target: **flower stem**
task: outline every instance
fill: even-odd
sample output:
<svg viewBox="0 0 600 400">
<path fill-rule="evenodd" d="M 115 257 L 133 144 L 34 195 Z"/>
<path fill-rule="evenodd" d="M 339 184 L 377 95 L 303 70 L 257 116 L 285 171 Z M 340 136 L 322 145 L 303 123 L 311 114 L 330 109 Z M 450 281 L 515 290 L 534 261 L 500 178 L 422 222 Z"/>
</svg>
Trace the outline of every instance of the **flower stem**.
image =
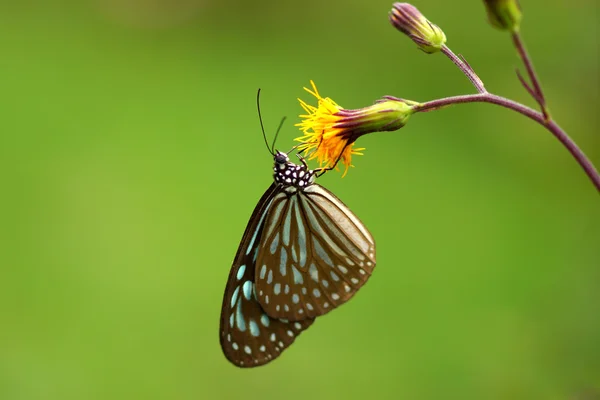
<svg viewBox="0 0 600 400">
<path fill-rule="evenodd" d="M 514 32 L 512 35 L 512 39 L 516 49 L 525 66 L 533 87 L 535 95 L 533 96 L 540 106 L 542 112 L 546 120 L 550 120 L 549 114 L 547 108 L 546 101 L 544 96 L 536 73 L 534 69 L 532 61 L 526 49 L 519 32 Z"/>
<path fill-rule="evenodd" d="M 545 114 L 541 113 L 521 104 L 506 98 L 486 92 L 477 94 L 457 96 L 434 100 L 420 104 L 414 108 L 415 112 L 425 112 L 434 110 L 443 107 L 455 104 L 466 103 L 483 102 L 495 104 L 515 111 L 535 121 L 543 126 L 555 136 L 572 155 L 583 169 L 598 191 L 600 193 L 600 175 L 594 166 L 584 153 L 568 135 L 553 121 L 547 119 Z"/>
<path fill-rule="evenodd" d="M 485 93 L 487 92 L 482 81 L 481 80 L 470 66 L 470 65 L 454 54 L 450 48 L 443 44 L 441 51 L 463 72 L 475 87 L 479 93 Z"/>
</svg>

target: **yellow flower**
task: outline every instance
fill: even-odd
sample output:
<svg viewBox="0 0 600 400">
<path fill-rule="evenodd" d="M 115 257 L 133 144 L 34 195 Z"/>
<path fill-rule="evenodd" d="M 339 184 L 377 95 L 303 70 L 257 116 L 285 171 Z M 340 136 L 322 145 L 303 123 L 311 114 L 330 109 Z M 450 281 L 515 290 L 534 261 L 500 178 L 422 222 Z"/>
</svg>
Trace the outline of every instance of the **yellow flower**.
<svg viewBox="0 0 600 400">
<path fill-rule="evenodd" d="M 354 142 L 361 136 L 368 133 L 379 131 L 391 131 L 396 130 L 404 126 L 413 111 L 413 107 L 419 103 L 390 97 L 377 101 L 374 105 L 354 110 L 346 110 L 331 99 L 320 95 L 312 79 L 311 82 L 312 89 L 303 88 L 317 99 L 317 107 L 298 99 L 306 114 L 300 115 L 302 122 L 296 124 L 304 135 L 294 140 L 301 142 L 297 149 L 307 152 L 309 160 L 317 158 L 321 168 L 328 169 L 335 168 L 339 160 L 345 165 L 344 177 L 351 165 L 352 155 L 362 155 L 363 148 L 354 148 Z"/>
</svg>

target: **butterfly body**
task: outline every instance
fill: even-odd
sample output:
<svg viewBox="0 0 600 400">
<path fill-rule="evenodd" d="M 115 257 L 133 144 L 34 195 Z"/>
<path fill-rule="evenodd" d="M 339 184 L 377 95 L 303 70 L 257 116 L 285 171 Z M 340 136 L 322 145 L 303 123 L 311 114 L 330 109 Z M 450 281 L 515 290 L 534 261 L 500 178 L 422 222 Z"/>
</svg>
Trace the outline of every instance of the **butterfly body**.
<svg viewBox="0 0 600 400">
<path fill-rule="evenodd" d="M 250 219 L 234 261 L 225 291 L 221 315 L 220 338 L 222 348 L 228 360 L 239 367 L 251 367 L 265 364 L 275 358 L 292 343 L 300 333 L 311 325 L 316 317 L 325 314 L 350 299 L 369 278 L 375 266 L 375 246 L 372 236 L 356 216 L 333 194 L 315 182 L 318 170 L 310 170 L 302 159 L 302 166 L 290 162 L 286 153 L 276 152 L 274 156 L 274 182 L 261 198 Z"/>
</svg>

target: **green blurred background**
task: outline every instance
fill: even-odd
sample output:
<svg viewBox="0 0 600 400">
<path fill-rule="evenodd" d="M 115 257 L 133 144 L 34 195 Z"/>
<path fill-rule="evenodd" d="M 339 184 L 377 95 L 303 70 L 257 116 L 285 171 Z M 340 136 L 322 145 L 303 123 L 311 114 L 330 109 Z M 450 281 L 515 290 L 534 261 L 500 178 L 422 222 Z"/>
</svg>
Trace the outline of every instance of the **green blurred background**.
<svg viewBox="0 0 600 400">
<path fill-rule="evenodd" d="M 333 172 L 319 180 L 347 203 L 372 231 L 378 246 L 376 273 L 355 299 L 310 327 L 278 361 L 254 370 L 237 370 L 221 354 L 217 332 L 222 294 L 235 251 L 254 205 L 271 181 L 272 160 L 262 141 L 255 104 L 256 89 L 263 88 L 262 107 L 268 134 L 272 136 L 281 116 L 289 116 L 277 146 L 288 150 L 297 134 L 298 97 L 311 99 L 302 89 L 313 78 L 322 93 L 347 108 L 359 108 L 386 94 L 422 101 L 474 91 L 466 80 L 443 55 L 425 55 L 387 23 L 391 1 L 218 2 L 207 0 L 1 1 L 0 6 L 0 160 L 2 179 L 0 225 L 0 398 L 8 400 L 51 399 L 570 399 L 600 388 L 600 205 L 598 194 L 578 165 L 549 133 L 521 116 L 488 104 L 464 105 L 416 116 L 400 131 L 365 136 L 357 144 L 368 148 L 345 179 Z M 523 0 L 525 39 L 536 64 L 554 116 L 596 164 L 600 165 L 598 102 L 598 3 L 593 0 L 563 1 Z M 507 35 L 488 27 L 481 1 L 419 1 L 414 3 L 446 32 L 451 49 L 466 56 L 491 91 L 532 104 L 513 73 L 518 61 Z"/>
</svg>

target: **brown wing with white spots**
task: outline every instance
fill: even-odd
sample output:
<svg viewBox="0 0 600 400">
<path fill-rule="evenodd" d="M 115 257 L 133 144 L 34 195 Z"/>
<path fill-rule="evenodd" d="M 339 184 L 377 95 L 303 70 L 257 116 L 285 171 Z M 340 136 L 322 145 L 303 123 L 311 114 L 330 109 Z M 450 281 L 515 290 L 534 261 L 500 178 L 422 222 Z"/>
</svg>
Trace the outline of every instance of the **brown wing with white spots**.
<svg viewBox="0 0 600 400">
<path fill-rule="evenodd" d="M 264 311 L 273 318 L 285 318 L 291 321 L 301 321 L 306 318 L 312 318 L 325 314 L 349 300 L 367 281 L 375 266 L 375 243 L 370 233 L 358 218 L 333 194 L 317 184 L 313 184 L 294 193 L 278 193 L 273 197 L 271 209 L 268 213 L 263 232 L 263 242 L 257 257 L 255 277 L 257 297 Z"/>
<path fill-rule="evenodd" d="M 234 261 L 225 290 L 222 307 L 220 325 L 220 343 L 226 358 L 235 365 L 241 367 L 252 367 L 265 364 L 278 357 L 282 351 L 291 345 L 299 334 L 314 322 L 312 318 L 297 322 L 291 322 L 270 318 L 263 310 L 257 300 L 254 286 L 255 272 L 255 263 L 265 221 L 275 195 L 278 189 L 274 183 L 265 193 L 259 202 L 250 219 Z"/>
</svg>

